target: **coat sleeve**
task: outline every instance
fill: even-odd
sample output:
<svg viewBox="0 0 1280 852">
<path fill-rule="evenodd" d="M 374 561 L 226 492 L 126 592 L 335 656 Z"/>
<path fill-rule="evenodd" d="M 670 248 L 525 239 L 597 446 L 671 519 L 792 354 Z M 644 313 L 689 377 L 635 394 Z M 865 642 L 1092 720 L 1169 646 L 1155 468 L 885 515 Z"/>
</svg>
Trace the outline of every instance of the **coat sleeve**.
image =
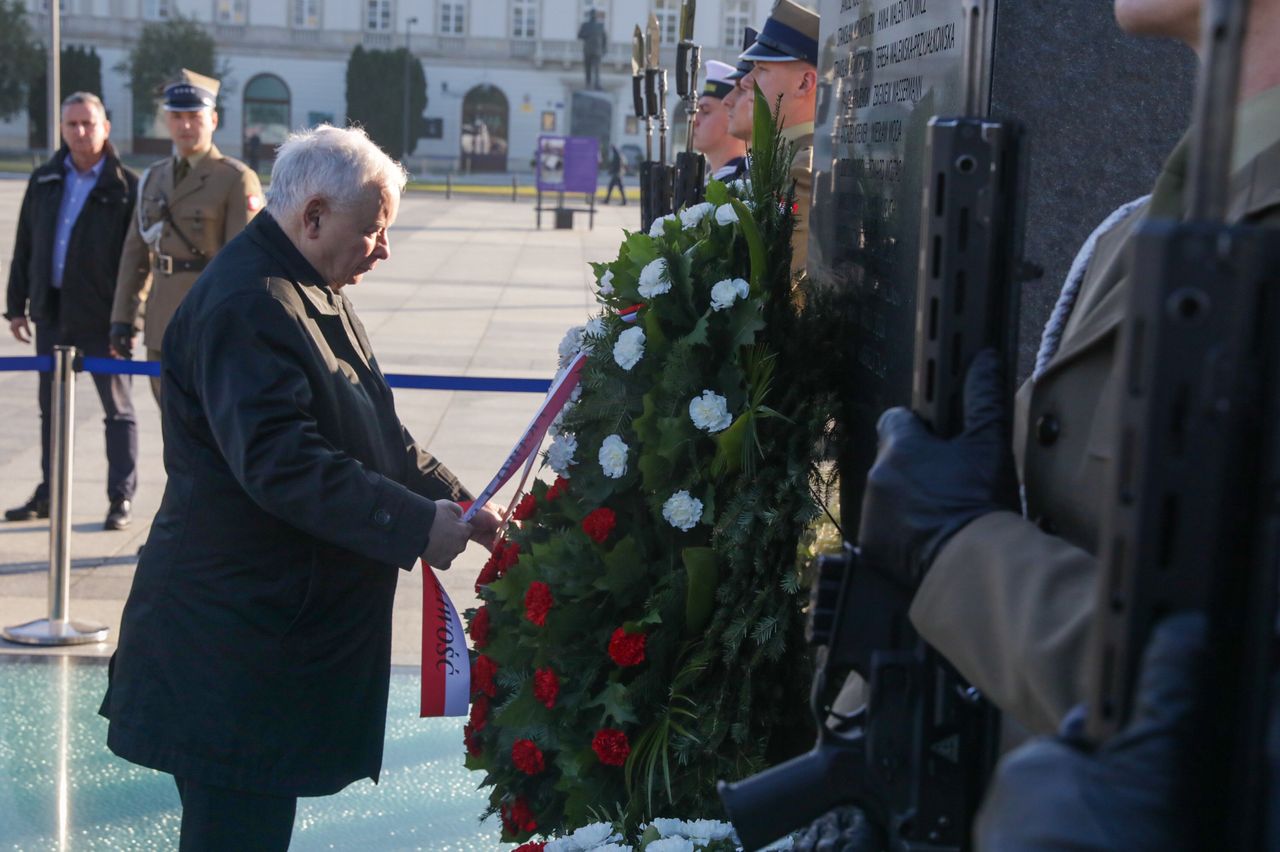
<svg viewBox="0 0 1280 852">
<path fill-rule="evenodd" d="M 444 499 L 456 502 L 471 500 L 475 497 L 465 488 L 454 474 L 430 453 L 417 444 L 406 428 L 401 427 L 407 455 L 407 478 L 406 483 L 410 490 L 431 500 Z"/>
<path fill-rule="evenodd" d="M 260 181 L 256 173 L 246 167 L 239 170 L 239 179 L 235 181 L 228 197 L 224 226 L 223 245 L 239 234 L 258 211 L 262 209 L 264 203 Z"/>
<path fill-rule="evenodd" d="M 313 399 L 311 379 L 304 367 L 312 357 L 306 332 L 279 302 L 264 292 L 230 297 L 205 317 L 190 355 L 192 392 L 199 400 L 218 448 L 233 476 L 260 507 L 310 535 L 376 561 L 411 569 L 427 546 L 436 507 L 431 500 L 374 471 L 329 442 L 310 413 Z"/>
<path fill-rule="evenodd" d="M 13 252 L 7 288 L 5 318 L 11 320 L 27 317 L 27 307 L 30 296 L 29 268 L 32 251 L 32 232 L 31 221 L 35 179 L 34 175 L 29 182 L 22 202 L 16 230 Z"/>
<path fill-rule="evenodd" d="M 131 214 L 118 269 L 111 318 L 111 322 L 126 324 L 137 330 L 141 304 L 146 300 L 151 284 L 151 252 L 149 246 L 143 241 L 137 220 L 136 207 L 138 191 L 135 186 L 133 204 L 129 206 Z"/>
<path fill-rule="evenodd" d="M 1098 574 L 1097 560 L 1089 553 L 1045 532 L 1018 514 L 996 511 L 968 524 L 943 547 L 914 598 L 909 617 L 920 634 L 1002 710 L 1035 733 L 1054 733 L 1065 714 L 1084 698 L 1087 679 L 1089 630 Z"/>
</svg>

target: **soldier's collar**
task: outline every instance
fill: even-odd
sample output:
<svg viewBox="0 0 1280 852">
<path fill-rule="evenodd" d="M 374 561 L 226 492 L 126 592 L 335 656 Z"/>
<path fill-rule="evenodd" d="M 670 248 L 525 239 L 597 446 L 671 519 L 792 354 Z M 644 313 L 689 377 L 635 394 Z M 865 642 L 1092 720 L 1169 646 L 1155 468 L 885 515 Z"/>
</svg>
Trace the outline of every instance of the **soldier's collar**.
<svg viewBox="0 0 1280 852">
<path fill-rule="evenodd" d="M 1232 172 L 1237 171 L 1256 158 L 1265 150 L 1280 142 L 1280 86 L 1274 86 L 1250 98 L 1239 106 L 1237 115 L 1232 162 Z"/>
<path fill-rule="evenodd" d="M 808 121 L 787 127 L 782 129 L 780 134 L 783 139 L 794 143 L 806 136 L 812 136 L 814 132 L 814 121 Z"/>
</svg>

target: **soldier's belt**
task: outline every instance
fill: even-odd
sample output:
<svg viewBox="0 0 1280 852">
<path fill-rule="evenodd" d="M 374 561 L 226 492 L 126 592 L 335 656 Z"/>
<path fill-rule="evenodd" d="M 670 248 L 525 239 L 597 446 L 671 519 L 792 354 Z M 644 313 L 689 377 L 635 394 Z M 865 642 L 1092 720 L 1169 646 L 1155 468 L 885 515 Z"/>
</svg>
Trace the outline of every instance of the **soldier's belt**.
<svg viewBox="0 0 1280 852">
<path fill-rule="evenodd" d="M 154 257 L 154 268 L 163 274 L 168 275 L 184 272 L 197 272 L 203 270 L 208 264 L 208 258 L 184 259 L 178 259 L 168 255 L 157 253 Z"/>
</svg>

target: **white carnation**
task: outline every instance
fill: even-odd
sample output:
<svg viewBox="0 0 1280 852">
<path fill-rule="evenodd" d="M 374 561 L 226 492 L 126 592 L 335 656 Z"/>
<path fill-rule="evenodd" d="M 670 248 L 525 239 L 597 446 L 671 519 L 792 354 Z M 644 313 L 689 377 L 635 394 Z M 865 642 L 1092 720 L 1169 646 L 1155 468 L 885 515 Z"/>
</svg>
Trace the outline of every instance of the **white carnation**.
<svg viewBox="0 0 1280 852">
<path fill-rule="evenodd" d="M 731 203 L 725 203 L 716 208 L 715 215 L 715 220 L 720 226 L 729 225 L 738 221 L 738 214 Z"/>
<path fill-rule="evenodd" d="M 591 351 L 596 343 L 607 336 L 607 329 L 602 317 L 597 316 L 590 319 L 584 327 L 582 341 L 582 348 L 586 351 Z M 575 387 L 575 391 L 580 391 L 581 385 Z"/>
<path fill-rule="evenodd" d="M 654 220 L 649 230 L 649 236 L 655 238 L 659 238 L 663 236 L 665 223 L 669 221 L 677 221 L 676 214 L 667 214 Z"/>
<path fill-rule="evenodd" d="M 670 291 L 672 286 L 669 275 L 667 261 L 663 258 L 657 258 L 646 265 L 641 271 L 639 277 L 638 290 L 641 296 L 647 299 Z"/>
<path fill-rule="evenodd" d="M 732 181 L 726 186 L 736 194 L 740 199 L 751 194 L 751 183 L 749 179 L 743 178 Z"/>
<path fill-rule="evenodd" d="M 602 849 L 617 848 L 616 843 L 622 837 L 614 831 L 612 825 L 605 823 L 592 823 L 578 829 L 569 836 L 549 841 L 545 848 L 547 852 L 597 852 Z"/>
<path fill-rule="evenodd" d="M 623 330 L 613 348 L 614 361 L 625 370 L 630 371 L 644 354 L 645 337 L 643 329 L 636 327 Z"/>
<path fill-rule="evenodd" d="M 686 823 L 684 835 L 701 847 L 716 841 L 723 840 L 730 837 L 733 833 L 733 826 L 729 823 L 708 819 L 697 819 Z"/>
<path fill-rule="evenodd" d="M 681 837 L 673 836 L 659 839 L 651 842 L 645 848 L 646 852 L 694 852 L 695 848 L 694 843 L 687 839 Z"/>
<path fill-rule="evenodd" d="M 704 390 L 701 395 L 692 399 L 689 405 L 689 412 L 691 419 L 697 428 L 712 433 L 721 431 L 731 424 L 732 418 L 728 412 L 726 398 L 709 390 Z"/>
<path fill-rule="evenodd" d="M 681 490 L 672 495 L 663 505 L 662 511 L 664 519 L 673 526 L 684 531 L 692 529 L 700 520 L 703 510 L 703 505 L 701 501 L 692 497 L 686 490 Z"/>
<path fill-rule="evenodd" d="M 568 468 L 575 463 L 575 455 L 577 448 L 577 438 L 571 433 L 560 433 L 555 438 L 552 444 L 547 451 L 547 463 L 556 473 L 565 478 L 569 478 Z"/>
<path fill-rule="evenodd" d="M 728 308 L 739 298 L 746 298 L 749 293 L 749 285 L 746 280 L 739 278 L 722 280 L 713 285 L 711 289 L 711 304 L 713 309 L 718 311 Z"/>
<path fill-rule="evenodd" d="M 633 848 L 627 845 L 623 845 L 619 843 L 609 843 L 591 848 L 590 852 L 633 852 Z"/>
<path fill-rule="evenodd" d="M 606 270 L 599 280 L 599 294 L 607 296 L 612 294 L 614 290 L 612 283 L 614 276 L 612 270 Z"/>
<path fill-rule="evenodd" d="M 621 478 L 627 471 L 627 464 L 629 447 L 618 434 L 611 434 L 604 439 L 598 454 L 599 463 L 606 476 L 613 479 Z"/>
<path fill-rule="evenodd" d="M 714 205 L 708 202 L 702 202 L 686 208 L 679 213 L 679 217 L 683 228 L 690 229 L 695 227 L 714 209 Z"/>
<path fill-rule="evenodd" d="M 582 348 L 584 326 L 574 326 L 568 330 L 558 347 L 559 363 L 561 368 L 567 366 L 573 358 Z"/>
</svg>

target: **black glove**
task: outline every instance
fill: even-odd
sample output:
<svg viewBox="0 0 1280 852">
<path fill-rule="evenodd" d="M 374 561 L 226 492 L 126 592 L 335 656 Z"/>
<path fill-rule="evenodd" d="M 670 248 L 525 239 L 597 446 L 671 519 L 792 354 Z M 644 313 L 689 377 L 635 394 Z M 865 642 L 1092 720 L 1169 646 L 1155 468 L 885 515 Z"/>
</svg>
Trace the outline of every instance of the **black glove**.
<svg viewBox="0 0 1280 852">
<path fill-rule="evenodd" d="M 1180 613 L 1159 623 L 1145 652 L 1133 719 L 1127 727 L 1095 753 L 1089 753 L 1077 735 L 1084 716 L 1079 707 L 1068 716 L 1062 735 L 1030 742 L 1003 758 L 977 822 L 978 847 L 986 852 L 1060 850 L 1182 850 L 1194 843 L 1192 825 L 1196 812 L 1194 804 L 1180 803 L 1176 785 L 1186 781 L 1182 754 L 1194 733 L 1192 712 L 1205 655 L 1206 621 L 1201 613 Z"/>
<path fill-rule="evenodd" d="M 846 806 L 831 811 L 797 833 L 793 838 L 791 849 L 795 852 L 883 852 L 889 848 L 881 832 L 870 820 L 862 809 L 855 806 Z"/>
<path fill-rule="evenodd" d="M 109 331 L 109 345 L 121 358 L 128 358 L 132 356 L 133 340 L 135 333 L 133 327 L 127 323 L 111 323 Z"/>
<path fill-rule="evenodd" d="M 1018 508 L 1017 485 L 1008 431 L 1009 407 L 1003 387 L 1000 359 L 993 350 L 982 350 L 967 371 L 964 392 L 964 432 L 949 441 L 936 436 L 920 418 L 904 407 L 887 410 L 878 422 L 879 448 L 877 458 L 869 473 L 863 502 L 859 541 L 864 561 L 914 590 L 944 543 L 970 521 L 995 510 Z"/>
</svg>

